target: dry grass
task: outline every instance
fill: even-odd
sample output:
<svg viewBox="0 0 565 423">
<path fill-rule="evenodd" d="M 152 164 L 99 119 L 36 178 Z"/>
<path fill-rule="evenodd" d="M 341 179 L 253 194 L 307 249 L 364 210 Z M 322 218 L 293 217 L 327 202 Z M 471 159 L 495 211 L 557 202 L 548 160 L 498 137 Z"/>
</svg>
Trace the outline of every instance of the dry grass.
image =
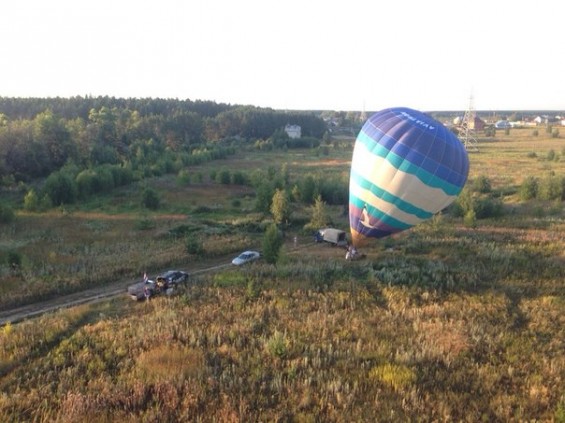
<svg viewBox="0 0 565 423">
<path fill-rule="evenodd" d="M 120 300 L 67 310 L 0 329 L 0 421 L 410 421 L 515 422 L 530 421 L 565 422 L 565 359 L 564 274 L 565 228 L 562 209 L 548 216 L 531 213 L 544 204 L 521 204 L 514 194 L 502 198 L 514 212 L 496 220 L 482 220 L 472 229 L 447 216 L 364 248 L 367 259 L 351 263 L 343 261 L 345 251 L 299 236 L 296 247 L 289 235 L 281 262 L 275 267 L 260 263 L 202 278 L 180 295 L 140 304 Z M 212 217 L 220 223 L 214 228 L 187 214 L 167 210 L 149 216 L 155 224 L 146 230 L 136 229 L 140 218 L 127 213 L 109 216 L 80 212 L 42 216 L 22 214 L 12 228 L 2 228 L 2 243 L 11 240 L 25 253 L 29 288 L 56 287 L 74 280 L 97 282 L 167 263 L 190 264 L 181 240 L 172 240 L 166 233 L 180 224 L 195 225 L 207 232 L 205 248 L 219 252 L 224 248 L 240 248 L 259 239 L 248 233 L 225 230 L 233 222 L 257 218 L 228 208 L 229 186 L 201 192 L 199 186 L 175 188 L 163 179 L 161 188 L 175 191 L 165 201 L 197 202 L 200 195 L 221 205 Z M 491 179 L 495 191 L 519 185 L 524 177 L 552 172 L 565 176 L 565 160 L 545 160 L 550 148 L 561 156 L 560 139 L 531 136 L 531 130 L 511 130 L 509 137 L 499 132 L 494 141 L 481 144 L 481 152 L 471 154 L 471 178 L 483 175 Z M 339 151 L 329 158 L 315 158 L 289 152 L 288 163 L 311 163 L 305 169 L 347 166 L 347 151 Z M 264 152 L 246 160 L 280 168 L 282 155 L 263 163 Z M 335 208 L 336 225 L 347 225 Z"/>
</svg>

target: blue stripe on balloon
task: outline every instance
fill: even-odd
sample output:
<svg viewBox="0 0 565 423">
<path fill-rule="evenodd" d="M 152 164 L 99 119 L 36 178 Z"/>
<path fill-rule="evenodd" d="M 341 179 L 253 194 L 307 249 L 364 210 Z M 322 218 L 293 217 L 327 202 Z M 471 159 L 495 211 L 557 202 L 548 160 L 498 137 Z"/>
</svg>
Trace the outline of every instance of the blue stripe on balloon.
<svg viewBox="0 0 565 423">
<path fill-rule="evenodd" d="M 372 193 L 377 197 L 382 199 L 387 202 L 394 204 L 394 206 L 406 213 L 413 215 L 421 219 L 426 219 L 432 217 L 433 213 L 418 207 L 390 193 L 358 174 L 352 169 L 350 177 L 354 183 L 366 190 L 370 191 Z"/>
<path fill-rule="evenodd" d="M 376 220 L 374 226 L 378 226 L 382 224 L 398 229 L 399 231 L 407 229 L 413 226 L 413 225 L 403 222 L 389 215 L 374 207 L 362 200 L 358 198 L 354 195 L 350 194 L 350 203 L 362 210 L 365 207 L 367 207 L 367 212 L 372 218 Z"/>
<path fill-rule="evenodd" d="M 396 233 L 401 232 L 403 229 L 396 228 L 386 225 L 381 222 L 378 222 L 378 226 L 372 229 L 362 225 L 363 224 L 359 224 L 360 219 L 359 218 L 362 214 L 362 210 L 352 204 L 350 204 L 349 212 L 351 217 L 350 218 L 350 224 L 353 229 L 357 232 L 367 237 L 382 238 L 390 235 Z"/>
<path fill-rule="evenodd" d="M 379 120 L 369 120 L 358 135 L 365 138 L 365 145 L 370 146 L 376 143 L 382 145 L 387 149 L 419 166 L 422 166 L 431 173 L 436 173 L 438 169 L 445 174 L 449 167 L 462 170 L 452 174 L 454 179 L 450 182 L 461 186 L 465 183 L 468 172 L 468 161 L 461 162 L 461 156 L 466 153 L 462 150 L 461 142 L 448 130 L 441 126 L 433 130 L 424 130 L 405 121 L 400 120 L 395 116 L 396 126 L 386 129 L 374 126 L 379 124 Z M 450 166 L 443 165 L 445 157 L 451 157 Z"/>
<path fill-rule="evenodd" d="M 377 142 L 362 131 L 357 136 L 357 141 L 365 145 L 368 151 L 373 155 L 384 158 L 396 168 L 417 177 L 428 186 L 441 189 L 448 195 L 458 195 L 462 188 L 466 179 L 466 175 L 461 175 L 452 169 L 447 168 L 436 163 L 437 162 L 430 163 L 423 158 L 420 165 L 412 163 L 404 158 L 386 148 L 386 144 L 381 141 Z M 382 138 L 390 138 L 385 135 Z M 431 172 L 427 169 L 433 168 Z"/>
</svg>

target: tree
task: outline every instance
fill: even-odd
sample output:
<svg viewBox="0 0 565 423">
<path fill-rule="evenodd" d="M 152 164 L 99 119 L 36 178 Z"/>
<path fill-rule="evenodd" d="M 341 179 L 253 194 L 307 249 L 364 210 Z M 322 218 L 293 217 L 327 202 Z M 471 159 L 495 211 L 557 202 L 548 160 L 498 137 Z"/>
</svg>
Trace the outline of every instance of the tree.
<svg viewBox="0 0 565 423">
<path fill-rule="evenodd" d="M 305 226 L 305 229 L 317 229 L 326 227 L 330 223 L 330 219 L 326 210 L 326 203 L 322 200 L 321 195 L 318 195 L 315 200 L 314 204 L 310 207 L 312 215 L 310 222 Z"/>
<path fill-rule="evenodd" d="M 272 198 L 271 206 L 270 210 L 273 216 L 275 224 L 287 223 L 290 218 L 291 213 L 290 202 L 287 194 L 285 190 L 281 190 L 277 189 L 274 194 Z"/>
<path fill-rule="evenodd" d="M 312 175 L 308 175 L 300 181 L 299 189 L 301 194 L 301 199 L 303 203 L 308 204 L 312 204 L 319 192 L 316 181 Z"/>
<path fill-rule="evenodd" d="M 44 188 L 44 193 L 49 196 L 54 206 L 58 206 L 64 204 L 71 204 L 75 202 L 77 197 L 77 186 L 72 176 L 64 172 L 59 171 L 51 174 L 47 179 Z"/>
<path fill-rule="evenodd" d="M 271 207 L 271 201 L 273 197 L 273 188 L 269 182 L 263 182 L 257 187 L 256 192 L 255 209 L 260 212 L 264 213 L 268 213 Z"/>
<path fill-rule="evenodd" d="M 30 189 L 24 198 L 24 210 L 34 212 L 38 210 L 39 206 L 39 199 L 34 189 Z"/>
<path fill-rule="evenodd" d="M 283 244 L 283 239 L 282 234 L 274 223 L 267 228 L 264 236 L 262 246 L 263 253 L 263 257 L 267 263 L 271 264 L 275 264 L 278 260 L 280 254 L 280 250 Z"/>
</svg>

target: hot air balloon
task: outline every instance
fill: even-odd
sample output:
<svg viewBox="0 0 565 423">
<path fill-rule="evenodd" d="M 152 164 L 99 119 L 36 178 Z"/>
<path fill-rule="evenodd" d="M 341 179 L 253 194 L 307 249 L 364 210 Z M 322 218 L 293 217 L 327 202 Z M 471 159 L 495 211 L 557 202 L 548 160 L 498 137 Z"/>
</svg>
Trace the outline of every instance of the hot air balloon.
<svg viewBox="0 0 565 423">
<path fill-rule="evenodd" d="M 353 246 L 360 246 L 369 238 L 382 238 L 407 229 L 431 217 L 454 201 L 466 183 L 469 170 L 469 160 L 465 147 L 455 135 L 438 121 L 419 111 L 407 108 L 389 108 L 376 113 L 366 121 L 357 137 L 353 153 L 350 177 L 350 191 L 349 214 Z"/>
</svg>

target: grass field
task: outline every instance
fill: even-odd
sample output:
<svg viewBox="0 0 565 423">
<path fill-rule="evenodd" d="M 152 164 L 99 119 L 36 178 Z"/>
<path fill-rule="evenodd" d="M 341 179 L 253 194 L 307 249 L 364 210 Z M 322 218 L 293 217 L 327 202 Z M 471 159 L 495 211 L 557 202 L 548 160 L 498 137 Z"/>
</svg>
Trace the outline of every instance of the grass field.
<svg viewBox="0 0 565 423">
<path fill-rule="evenodd" d="M 77 307 L 0 328 L 0 421 L 297 421 L 412 421 L 565 422 L 565 225 L 562 201 L 520 200 L 519 187 L 527 177 L 565 176 L 565 140 L 529 129 L 512 129 L 508 135 L 499 132 L 494 139 L 479 140 L 479 152 L 470 153 L 470 181 L 483 176 L 491 181 L 493 198 L 502 202 L 505 212 L 501 217 L 477 220 L 471 225 L 446 213 L 396 236 L 370 244 L 364 249 L 367 259 L 346 263 L 343 250 L 313 243 L 298 223 L 289 228 L 281 260 L 275 267 L 262 263 L 200 277 L 176 296 L 138 304 L 122 298 L 94 305 Z M 0 246 L 14 248 L 24 256 L 21 273 L 2 273 L 0 307 L 21 303 L 172 266 L 190 269 L 200 258 L 186 254 L 184 237 L 175 235 L 180 228 L 200 238 L 209 256 L 233 253 L 261 243 L 261 228 L 270 218 L 254 211 L 254 192 L 250 187 L 223 185 L 207 180 L 179 187 L 172 175 L 144 182 L 160 192 L 163 206 L 153 213 L 139 208 L 142 185 L 133 185 L 74 207 L 38 214 L 18 212 L 15 223 L 0 227 Z M 326 154 L 308 150 L 280 152 L 248 152 L 188 170 L 205 175 L 219 169 L 258 171 L 288 165 L 291 180 L 311 174 L 348 178 L 352 140 L 345 139 Z M 328 208 L 336 226 L 348 226 L 341 205 Z M 308 216 L 308 209 L 296 204 L 295 216 Z"/>
</svg>

